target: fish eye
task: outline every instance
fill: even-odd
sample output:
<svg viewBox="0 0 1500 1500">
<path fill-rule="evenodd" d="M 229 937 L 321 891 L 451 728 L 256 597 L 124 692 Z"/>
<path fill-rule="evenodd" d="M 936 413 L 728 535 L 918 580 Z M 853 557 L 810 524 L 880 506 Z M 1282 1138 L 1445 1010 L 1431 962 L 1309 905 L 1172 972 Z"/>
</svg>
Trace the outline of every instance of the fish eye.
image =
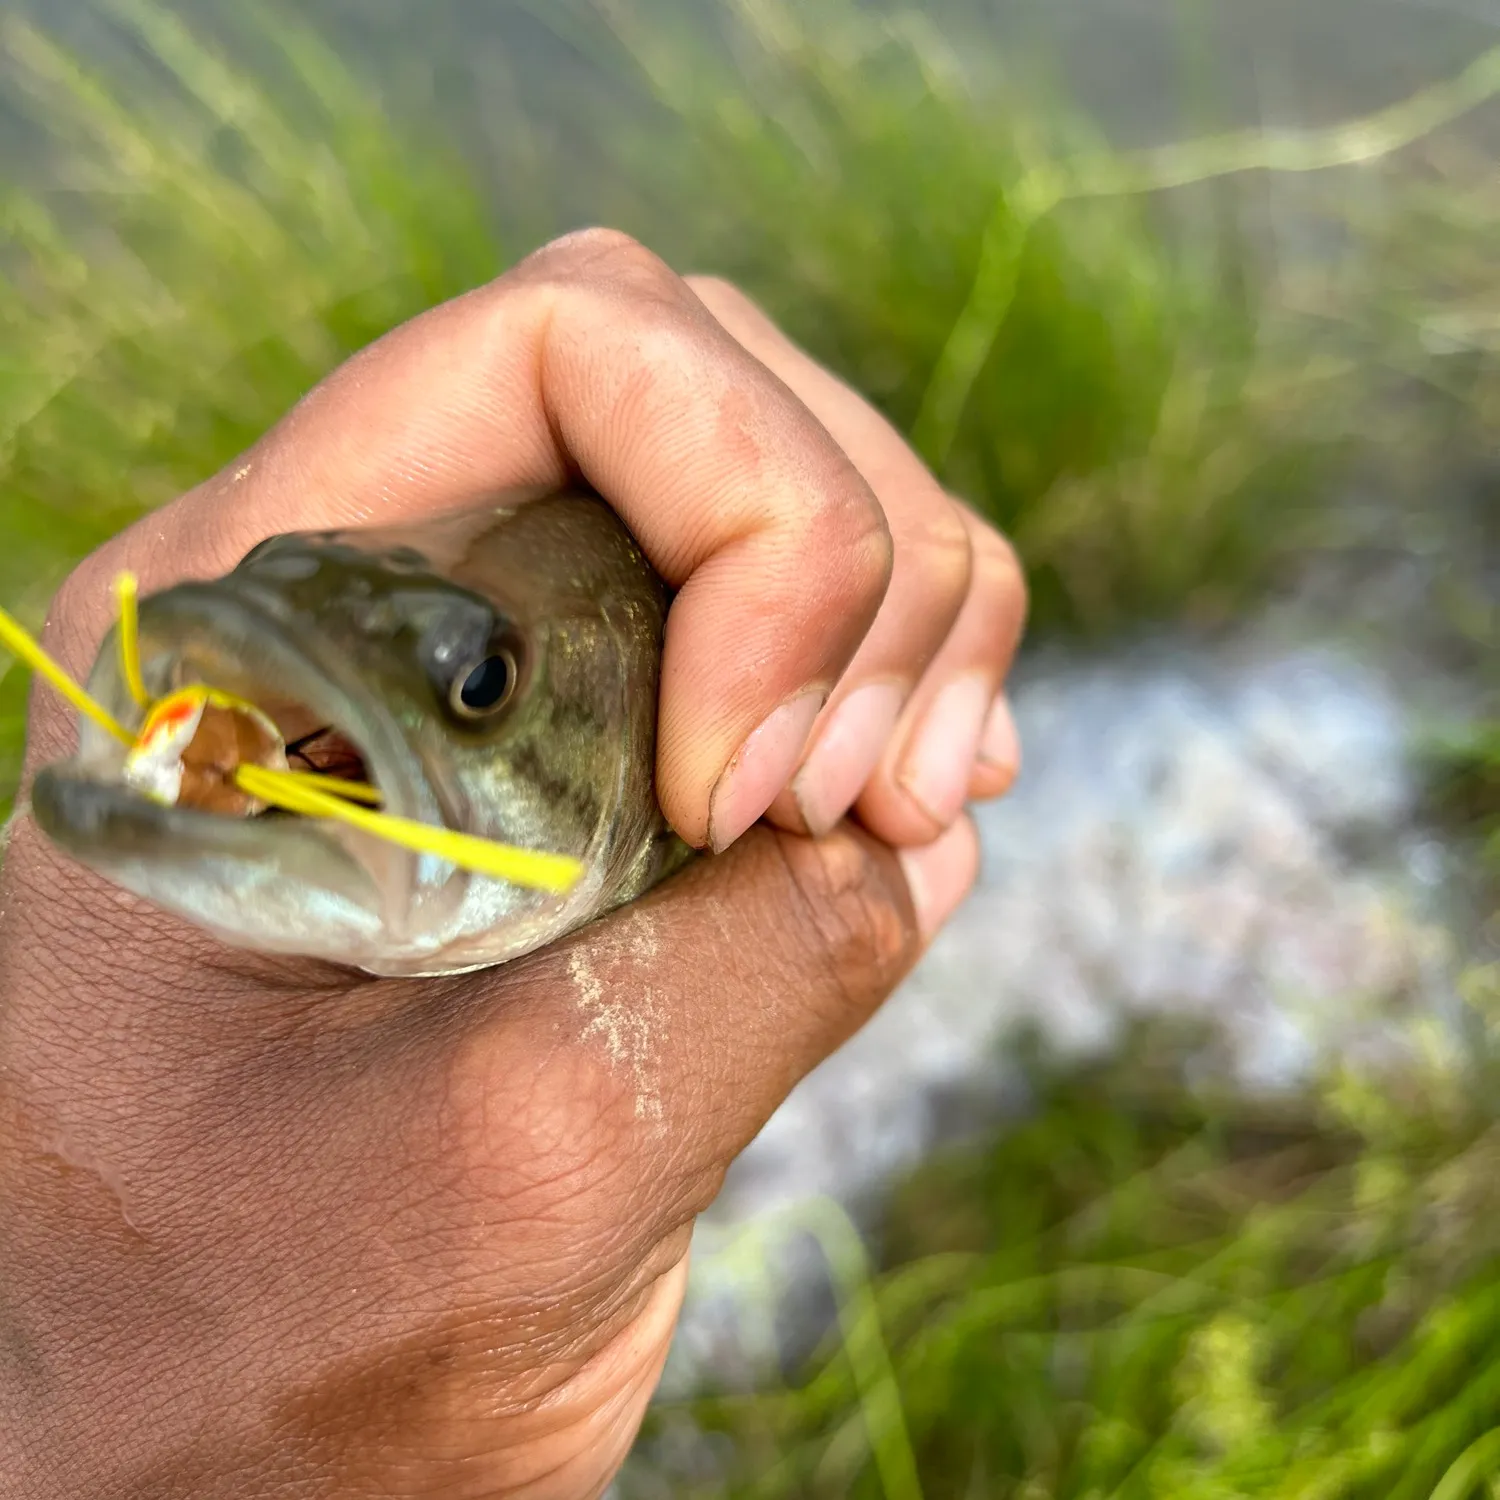
<svg viewBox="0 0 1500 1500">
<path fill-rule="evenodd" d="M 517 664 L 510 650 L 501 649 L 490 654 L 455 677 L 450 688 L 449 699 L 453 711 L 461 718 L 472 720 L 486 718 L 496 713 L 509 701 L 518 678 Z"/>
</svg>

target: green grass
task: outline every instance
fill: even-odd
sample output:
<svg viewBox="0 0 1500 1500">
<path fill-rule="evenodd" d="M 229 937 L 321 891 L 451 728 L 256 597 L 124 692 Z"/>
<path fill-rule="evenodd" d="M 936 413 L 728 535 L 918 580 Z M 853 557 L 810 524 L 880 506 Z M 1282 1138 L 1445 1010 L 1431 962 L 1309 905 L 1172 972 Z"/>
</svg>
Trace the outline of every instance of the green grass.
<svg viewBox="0 0 1500 1500">
<path fill-rule="evenodd" d="M 63 145 L 59 165 L 78 186 L 66 195 L 12 193 L 5 205 L 8 276 L 0 309 L 12 354 L 0 415 L 5 444 L 0 526 L 20 547 L 6 550 L 0 590 L 25 601 L 56 582 L 58 569 L 127 519 L 207 475 L 255 438 L 328 369 L 392 324 L 496 271 L 501 261 L 477 194 L 447 159 L 397 146 L 375 105 L 313 37 L 287 21 L 274 33 L 311 125 L 294 131 L 285 105 L 203 48 L 171 12 L 144 0 L 109 0 L 108 13 L 159 59 L 168 77 L 153 95 L 125 97 L 79 67 L 43 33 L 14 18 L 0 32 L 13 83 Z"/>
<path fill-rule="evenodd" d="M 69 192 L 14 189 L 0 196 L 0 323 L 6 350 L 0 395 L 0 601 L 34 625 L 71 564 L 137 516 L 210 475 L 255 439 L 329 370 L 394 324 L 497 273 L 504 261 L 483 199 L 449 149 L 392 132 L 375 100 L 321 41 L 288 15 L 249 38 L 272 50 L 281 68 L 275 93 L 201 42 L 173 11 L 150 0 L 108 0 L 103 12 L 125 39 L 140 43 L 157 62 L 148 86 L 86 70 L 46 33 L 14 15 L 0 25 L 6 90 L 35 120 L 52 178 L 67 178 Z M 15 784 L 24 698 L 19 673 L 0 661 L 0 812 Z"/>
<path fill-rule="evenodd" d="M 893 1194 L 884 1212 L 880 1264 L 867 1283 L 847 1292 L 844 1327 L 790 1382 L 654 1410 L 625 1497 L 1003 1497 L 1008 1500 L 1276 1497 L 1280 1500 L 1460 1500 L 1500 1476 L 1500 1283 L 1494 1272 L 1500 1248 L 1500 1129 L 1493 1064 L 1442 1045 L 1396 1074 L 1341 1070 L 1311 1099 L 1253 1101 L 1184 1084 L 1176 1063 L 1195 1049 L 1182 1036 L 1147 1027 L 1109 1063 L 1050 1075 L 1042 1066 L 1036 1113 L 998 1141 L 929 1162 Z M 1474 974 L 1472 997 L 1499 1021 L 1500 973 Z"/>
<path fill-rule="evenodd" d="M 1260 153 L 1288 172 L 1343 148 L 1340 133 L 1267 152 L 1251 137 L 1133 158 L 1111 154 L 1067 105 L 1008 79 L 982 87 L 916 8 L 879 12 L 844 1 L 730 0 L 720 28 L 664 22 L 653 5 L 571 3 L 531 7 L 574 51 L 638 101 L 596 144 L 597 159 L 551 166 L 598 185 L 599 216 L 633 230 L 680 266 L 715 270 L 741 281 L 806 347 L 879 403 L 946 480 L 1011 531 L 1029 564 L 1035 629 L 1115 634 L 1155 620 L 1221 621 L 1243 608 L 1327 528 L 1326 495 L 1355 434 L 1372 431 L 1372 371 L 1390 365 L 1453 385 L 1455 362 L 1428 356 L 1433 320 L 1466 336 L 1487 326 L 1483 294 L 1452 296 L 1449 284 L 1480 271 L 1495 206 L 1483 166 L 1428 190 L 1420 240 L 1443 245 L 1434 297 L 1387 246 L 1391 227 L 1416 218 L 1403 203 L 1361 229 L 1352 256 L 1320 280 L 1264 254 L 1240 179 Z M 0 377 L 0 601 L 34 622 L 66 567 L 126 522 L 225 464 L 334 364 L 396 322 L 495 273 L 505 262 L 494 225 L 501 217 L 443 141 L 411 128 L 291 13 L 225 10 L 210 41 L 161 0 L 102 0 L 96 8 L 116 43 L 91 70 L 20 13 L 0 26 L 4 91 L 29 127 L 38 183 L 0 193 L 0 318 L 9 357 Z M 1379 125 L 1392 149 L 1493 84 L 1479 63 L 1455 101 L 1441 91 Z M 0 677 L 0 800 L 14 780 L 20 686 Z M 1467 382 L 1492 389 L 1487 345 Z"/>
<path fill-rule="evenodd" d="M 728 43 L 711 49 L 696 31 L 658 25 L 651 4 L 609 6 L 622 68 L 637 67 L 663 115 L 623 159 L 634 180 L 660 184 L 630 224 L 680 264 L 715 270 L 742 284 L 811 352 L 875 401 L 955 490 L 976 502 L 1020 542 L 1032 579 L 1037 627 L 1114 631 L 1145 619 L 1225 616 L 1309 535 L 1300 521 L 1348 428 L 1349 390 L 1329 387 L 1308 348 L 1291 346 L 1265 314 L 1270 295 L 1233 220 L 1240 206 L 1232 189 L 1214 190 L 1174 235 L 1147 195 L 1101 192 L 1048 206 L 1052 175 L 1074 162 L 1127 171 L 1062 102 L 1032 97 L 1013 79 L 982 89 L 914 7 L 888 18 L 845 0 L 802 6 L 771 0 L 726 4 Z"/>
<path fill-rule="evenodd" d="M 645 188 L 624 220 L 680 264 L 718 271 L 746 286 L 817 357 L 874 399 L 951 487 L 980 505 L 1019 542 L 1033 586 L 1035 631 L 1080 630 L 1101 638 L 1157 620 L 1221 621 L 1246 607 L 1306 549 L 1331 540 L 1327 498 L 1353 451 L 1399 452 L 1393 375 L 1456 395 L 1450 427 L 1494 431 L 1497 309 L 1485 250 L 1500 214 L 1486 158 L 1460 155 L 1441 127 L 1492 104 L 1500 87 L 1500 51 L 1367 119 L 1299 136 L 1220 135 L 1137 153 L 1111 152 L 1067 102 L 1041 92 L 1035 79 L 956 52 L 917 6 L 862 6 L 851 0 L 730 0 L 718 7 L 726 37 L 712 44 L 697 27 L 664 24 L 649 0 L 606 4 L 614 53 L 565 5 L 545 12 L 615 70 L 638 70 L 661 115 L 618 147 L 624 178 Z M 1346 248 L 1318 262 L 1281 253 L 1264 175 L 1304 180 Z M 1435 327 L 1469 343 L 1466 362 L 1433 343 Z M 1430 140 L 1442 150 L 1415 170 Z"/>
</svg>

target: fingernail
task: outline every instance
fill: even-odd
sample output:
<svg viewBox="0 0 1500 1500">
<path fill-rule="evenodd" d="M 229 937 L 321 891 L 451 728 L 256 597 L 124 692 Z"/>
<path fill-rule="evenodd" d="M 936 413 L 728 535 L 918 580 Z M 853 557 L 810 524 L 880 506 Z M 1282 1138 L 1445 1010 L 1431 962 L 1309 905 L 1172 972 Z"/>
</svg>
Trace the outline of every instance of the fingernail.
<svg viewBox="0 0 1500 1500">
<path fill-rule="evenodd" d="M 935 697 L 908 746 L 897 778 L 900 785 L 931 819 L 944 828 L 951 823 L 963 806 L 990 703 L 991 689 L 983 678 L 974 674 L 950 681 Z"/>
<path fill-rule="evenodd" d="M 820 836 L 834 827 L 852 805 L 871 776 L 895 728 L 906 695 L 898 685 L 884 682 L 868 684 L 854 691 L 832 712 L 805 764 L 793 780 L 791 789 L 804 824 L 813 835 Z"/>
<path fill-rule="evenodd" d="M 714 852 L 722 852 L 760 818 L 791 777 L 804 750 L 810 730 L 828 696 L 824 689 L 810 689 L 778 707 L 746 740 L 717 781 L 710 799 L 709 842 Z"/>
<path fill-rule="evenodd" d="M 930 844 L 901 849 L 898 856 L 907 882 L 920 933 L 924 942 L 929 941 L 944 924 L 971 890 L 978 872 L 979 854 L 977 836 L 969 818 L 961 817 Z"/>
<path fill-rule="evenodd" d="M 1006 695 L 1002 692 L 994 699 L 985 721 L 979 745 L 978 759 L 1014 778 L 1019 773 L 1022 753 L 1017 727 Z"/>
</svg>

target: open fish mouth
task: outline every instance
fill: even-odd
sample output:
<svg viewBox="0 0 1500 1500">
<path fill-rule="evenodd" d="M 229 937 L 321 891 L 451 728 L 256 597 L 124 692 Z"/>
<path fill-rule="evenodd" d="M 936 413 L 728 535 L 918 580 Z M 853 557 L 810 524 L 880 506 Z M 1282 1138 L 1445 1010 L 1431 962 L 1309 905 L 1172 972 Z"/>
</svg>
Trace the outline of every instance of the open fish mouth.
<svg viewBox="0 0 1500 1500">
<path fill-rule="evenodd" d="M 334 909 L 359 925 L 396 922 L 413 889 L 418 857 L 357 828 L 301 816 L 240 796 L 239 803 L 155 798 L 131 778 L 130 749 L 85 720 L 76 757 L 40 771 L 32 788 L 32 811 L 44 832 L 72 855 L 149 898 L 198 916 L 205 897 L 185 893 L 186 883 L 220 882 L 227 906 L 232 887 L 266 896 L 268 878 L 283 881 L 289 900 L 311 897 L 325 916 Z M 442 828 L 461 828 L 460 809 L 448 807 L 388 707 L 352 664 L 312 632 L 301 633 L 272 603 L 224 582 L 180 585 L 142 602 L 139 623 L 142 681 L 155 701 L 197 683 L 252 705 L 272 727 L 272 754 L 287 767 L 373 789 L 383 812 Z M 144 715 L 130 693 L 115 640 L 106 641 L 88 684 L 91 695 L 127 727 L 138 728 Z"/>
</svg>

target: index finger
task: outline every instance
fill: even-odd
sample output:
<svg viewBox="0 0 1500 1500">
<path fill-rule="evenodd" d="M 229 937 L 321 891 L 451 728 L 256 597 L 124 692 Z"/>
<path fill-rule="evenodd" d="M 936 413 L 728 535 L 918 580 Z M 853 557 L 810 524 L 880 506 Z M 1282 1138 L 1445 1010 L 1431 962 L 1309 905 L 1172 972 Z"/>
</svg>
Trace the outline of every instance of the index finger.
<svg viewBox="0 0 1500 1500">
<path fill-rule="evenodd" d="M 657 767 L 659 800 L 674 828 L 692 844 L 723 847 L 759 817 L 792 774 L 817 712 L 876 616 L 891 570 L 891 541 L 880 506 L 841 449 L 787 387 L 724 331 L 678 276 L 626 235 L 589 230 L 553 243 L 493 282 L 400 326 L 334 371 L 239 461 L 125 533 L 82 567 L 64 595 L 91 643 L 104 621 L 84 601 L 107 600 L 106 576 L 128 564 L 151 587 L 231 567 L 255 542 L 282 531 L 403 522 L 481 502 L 502 490 L 555 485 L 580 475 L 614 506 L 665 580 L 679 590 L 668 617 L 663 660 Z"/>
</svg>

